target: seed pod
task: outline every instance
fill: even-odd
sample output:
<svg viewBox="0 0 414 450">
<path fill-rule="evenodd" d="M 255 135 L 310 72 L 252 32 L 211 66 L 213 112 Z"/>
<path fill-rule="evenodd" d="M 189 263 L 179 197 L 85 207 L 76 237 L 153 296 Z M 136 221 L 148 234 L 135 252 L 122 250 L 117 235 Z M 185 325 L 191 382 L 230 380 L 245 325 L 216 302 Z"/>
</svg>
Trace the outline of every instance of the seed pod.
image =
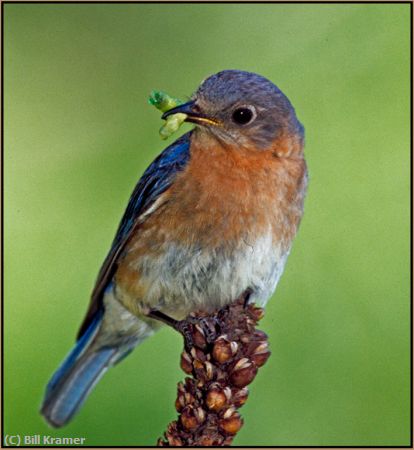
<svg viewBox="0 0 414 450">
<path fill-rule="evenodd" d="M 209 409 L 215 411 L 220 411 L 225 406 L 227 402 L 227 398 L 225 393 L 221 388 L 220 386 L 216 385 L 212 385 L 209 390 L 206 397 L 206 403 Z"/>
<path fill-rule="evenodd" d="M 203 362 L 207 359 L 206 355 L 201 349 L 194 347 L 193 347 L 190 352 L 192 357 L 196 360 L 202 361 Z"/>
<path fill-rule="evenodd" d="M 222 441 L 223 442 L 219 445 L 226 447 L 231 445 L 234 437 L 234 435 L 231 435 L 227 437 Z"/>
<path fill-rule="evenodd" d="M 183 427 L 187 430 L 192 431 L 198 428 L 198 427 L 200 423 L 195 411 L 194 407 L 192 405 L 188 405 L 182 410 L 180 418 L 181 423 Z"/>
<path fill-rule="evenodd" d="M 169 435 L 167 438 L 168 440 L 169 446 L 176 447 L 183 446 L 183 443 L 181 439 L 177 436 L 173 435 Z"/>
<path fill-rule="evenodd" d="M 227 408 L 222 415 L 223 418 L 225 419 L 229 418 L 233 415 L 235 411 L 235 407 L 234 406 L 230 406 L 232 407 Z"/>
<path fill-rule="evenodd" d="M 198 439 L 197 446 L 209 447 L 212 446 L 221 446 L 223 442 L 223 438 L 220 434 L 213 430 L 209 429 L 208 429 L 204 431 L 204 434 Z"/>
<path fill-rule="evenodd" d="M 249 312 L 253 319 L 257 322 L 263 318 L 264 316 L 264 309 L 262 308 L 253 307 L 250 309 L 249 307 Z"/>
<path fill-rule="evenodd" d="M 234 342 L 233 345 L 226 337 L 222 336 L 215 341 L 212 353 L 213 358 L 218 362 L 222 364 L 230 360 L 237 351 L 237 343 Z"/>
<path fill-rule="evenodd" d="M 257 373 L 257 369 L 256 365 L 251 362 L 248 358 L 241 358 L 236 364 L 233 368 L 230 376 L 230 380 L 234 386 L 239 387 L 243 387 L 251 383 L 255 377 Z"/>
<path fill-rule="evenodd" d="M 200 446 L 205 447 L 209 447 L 213 446 L 215 442 L 213 437 L 208 435 L 204 435 L 198 439 L 198 441 L 197 445 Z"/>
<path fill-rule="evenodd" d="M 205 349 L 207 345 L 204 332 L 202 328 L 198 323 L 194 327 L 193 333 L 192 335 L 193 341 L 196 347 L 200 349 Z"/>
<path fill-rule="evenodd" d="M 238 408 L 244 405 L 248 397 L 249 391 L 247 387 L 242 387 L 244 388 L 238 389 L 236 388 L 232 393 L 232 401 L 235 407 Z"/>
<path fill-rule="evenodd" d="M 196 391 L 195 386 L 196 383 L 194 379 L 189 377 L 187 377 L 185 378 L 185 382 L 183 385 L 182 392 L 188 392 L 192 393 Z"/>
<path fill-rule="evenodd" d="M 186 404 L 184 395 L 180 393 L 177 397 L 175 404 L 175 407 L 177 411 L 178 412 L 182 411 L 182 410 Z"/>
<path fill-rule="evenodd" d="M 255 320 L 252 318 L 248 318 L 247 321 L 246 321 L 249 326 L 254 327 L 255 323 Z"/>
<path fill-rule="evenodd" d="M 267 360 L 270 356 L 271 352 L 269 350 L 268 342 L 266 341 L 260 341 L 254 344 L 252 351 L 251 349 L 250 356 L 251 360 L 255 363 L 257 367 L 260 367 L 264 365 Z"/>
<path fill-rule="evenodd" d="M 237 433 L 243 425 L 243 421 L 239 413 L 233 410 L 228 416 L 223 416 L 223 418 L 219 420 L 219 427 L 228 434 L 233 435 Z"/>
<path fill-rule="evenodd" d="M 231 401 L 230 400 L 232 397 L 232 392 L 230 388 L 231 387 L 226 386 L 223 391 L 224 395 L 225 394 L 227 401 Z"/>
<path fill-rule="evenodd" d="M 252 361 L 254 362 L 257 367 L 260 367 L 264 365 L 270 356 L 271 355 L 270 351 L 265 353 L 254 355 L 251 356 Z"/>
<path fill-rule="evenodd" d="M 244 334 L 240 336 L 240 341 L 245 344 L 247 344 L 252 340 L 252 336 L 249 334 Z"/>
<path fill-rule="evenodd" d="M 184 401 L 185 405 L 193 404 L 195 402 L 195 398 L 194 397 L 190 392 L 186 392 L 184 395 Z"/>
<path fill-rule="evenodd" d="M 195 360 L 193 364 L 194 368 L 194 371 L 197 378 L 198 379 L 202 381 L 206 381 L 207 379 L 206 373 L 204 365 L 201 361 L 197 360 Z"/>
<path fill-rule="evenodd" d="M 231 351 L 233 356 L 237 353 L 238 349 L 239 346 L 237 342 L 233 341 L 230 342 Z"/>
<path fill-rule="evenodd" d="M 183 371 L 188 374 L 191 374 L 193 369 L 192 362 L 192 360 L 189 354 L 184 350 L 181 355 L 180 365 Z"/>
<path fill-rule="evenodd" d="M 206 374 L 206 376 L 208 380 L 212 380 L 215 374 L 215 367 L 211 362 L 207 361 L 204 363 Z"/>
<path fill-rule="evenodd" d="M 196 417 L 199 425 L 201 425 L 205 420 L 206 414 L 205 416 L 205 411 L 200 407 L 199 407 L 194 410 L 195 414 Z"/>
<path fill-rule="evenodd" d="M 257 340 L 264 341 L 268 339 L 268 336 L 263 331 L 259 330 L 255 330 L 253 334 L 253 339 L 251 340 Z"/>
</svg>

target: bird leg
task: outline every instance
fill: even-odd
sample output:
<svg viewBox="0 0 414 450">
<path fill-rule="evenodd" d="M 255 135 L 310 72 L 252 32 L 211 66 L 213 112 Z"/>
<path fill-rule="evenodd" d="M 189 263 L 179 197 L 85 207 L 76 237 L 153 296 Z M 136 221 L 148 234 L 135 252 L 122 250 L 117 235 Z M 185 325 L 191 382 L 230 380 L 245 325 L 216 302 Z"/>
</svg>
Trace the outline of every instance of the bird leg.
<svg viewBox="0 0 414 450">
<path fill-rule="evenodd" d="M 175 330 L 179 332 L 184 338 L 185 344 L 191 348 L 192 344 L 192 339 L 191 326 L 189 322 L 185 320 L 177 321 L 179 320 L 174 319 L 158 310 L 153 309 L 146 315 L 151 318 L 159 321 L 171 327 Z"/>
<path fill-rule="evenodd" d="M 218 312 L 217 316 L 211 316 L 201 317 L 192 313 L 188 317 L 183 320 L 177 320 L 156 309 L 150 310 L 147 316 L 153 319 L 160 321 L 176 330 L 183 336 L 186 348 L 189 350 L 194 346 L 194 326 L 198 325 L 201 329 L 207 344 L 212 344 L 220 333 L 221 325 L 225 320 L 228 313 L 228 307 L 224 307 Z M 249 287 L 240 298 L 243 299 L 243 308 L 247 309 L 251 295 L 253 291 Z"/>
<path fill-rule="evenodd" d="M 176 330 L 183 336 L 186 348 L 189 350 L 194 346 L 193 337 L 193 326 L 198 325 L 201 327 L 207 343 L 210 344 L 216 339 L 217 335 L 216 325 L 219 325 L 219 319 L 214 317 L 214 324 L 211 323 L 211 317 L 194 317 L 190 316 L 183 320 L 176 320 L 158 310 L 153 309 L 146 315 L 151 318 L 160 321 Z"/>
<path fill-rule="evenodd" d="M 251 288 L 249 288 L 244 292 L 243 297 L 244 295 L 244 302 L 243 304 L 245 310 L 248 306 L 251 295 L 253 292 Z"/>
</svg>

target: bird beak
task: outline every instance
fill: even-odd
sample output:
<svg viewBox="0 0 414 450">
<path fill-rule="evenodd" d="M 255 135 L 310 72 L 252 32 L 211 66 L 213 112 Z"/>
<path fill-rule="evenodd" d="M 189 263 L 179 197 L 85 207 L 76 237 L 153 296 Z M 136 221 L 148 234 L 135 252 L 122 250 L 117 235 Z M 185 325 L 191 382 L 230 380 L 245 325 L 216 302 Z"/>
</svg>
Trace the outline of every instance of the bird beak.
<svg viewBox="0 0 414 450">
<path fill-rule="evenodd" d="M 196 110 L 195 105 L 195 101 L 190 101 L 186 103 L 178 106 L 167 111 L 162 115 L 162 119 L 166 119 L 171 115 L 179 113 L 184 114 L 187 116 L 185 120 L 187 122 L 191 122 L 200 125 L 218 125 L 219 123 L 216 119 L 210 118 Z"/>
</svg>

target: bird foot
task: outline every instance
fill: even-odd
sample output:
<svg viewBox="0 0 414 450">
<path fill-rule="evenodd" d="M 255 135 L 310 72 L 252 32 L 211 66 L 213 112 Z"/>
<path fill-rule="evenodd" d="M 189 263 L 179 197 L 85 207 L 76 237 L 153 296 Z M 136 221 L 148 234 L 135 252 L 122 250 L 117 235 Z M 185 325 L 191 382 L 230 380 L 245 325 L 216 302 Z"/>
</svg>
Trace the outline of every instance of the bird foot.
<svg viewBox="0 0 414 450">
<path fill-rule="evenodd" d="M 220 329 L 220 324 L 221 320 L 219 318 L 211 317 L 194 317 L 190 316 L 183 320 L 176 320 L 158 310 L 151 310 L 148 314 L 149 317 L 162 322 L 176 330 L 183 336 L 186 349 L 190 351 L 192 347 L 198 343 L 195 340 L 195 327 L 198 326 L 201 333 L 207 344 L 213 343 L 217 337 Z"/>
<path fill-rule="evenodd" d="M 220 322 L 219 318 L 215 317 L 204 317 L 198 318 L 189 316 L 184 322 L 188 322 L 193 325 L 199 325 L 201 328 L 207 343 L 209 344 L 214 342 L 217 337 L 218 333 L 217 329 L 220 329 Z"/>
</svg>

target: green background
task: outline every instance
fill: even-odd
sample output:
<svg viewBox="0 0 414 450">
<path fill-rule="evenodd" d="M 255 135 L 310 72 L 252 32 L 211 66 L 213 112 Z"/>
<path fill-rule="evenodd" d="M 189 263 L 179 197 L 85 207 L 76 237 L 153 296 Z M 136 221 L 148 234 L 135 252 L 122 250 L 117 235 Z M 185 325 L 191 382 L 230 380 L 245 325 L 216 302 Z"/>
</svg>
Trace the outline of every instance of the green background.
<svg viewBox="0 0 414 450">
<path fill-rule="evenodd" d="M 253 383 L 249 400 L 241 411 L 246 423 L 234 442 L 239 445 L 408 445 L 410 441 L 410 382 L 409 163 L 409 70 L 409 4 L 301 4 L 233 5 L 79 4 L 31 5 L 5 4 L 5 14 L 5 360 L 5 433 L 85 437 L 88 445 L 153 445 L 174 416 L 175 383 L 184 377 L 178 366 L 182 338 L 165 328 L 104 377 L 80 413 L 66 429 L 50 430 L 38 413 L 47 380 L 72 345 L 99 268 L 105 256 L 132 189 L 146 167 L 166 144 L 158 136 L 161 114 L 147 104 L 147 94 L 155 87 L 183 99 L 191 94 L 205 76 L 229 67 L 257 72 L 273 80 L 289 97 L 306 129 L 306 154 L 311 175 L 304 220 L 276 294 L 269 304 L 261 328 L 269 334 L 273 355 Z"/>
</svg>

